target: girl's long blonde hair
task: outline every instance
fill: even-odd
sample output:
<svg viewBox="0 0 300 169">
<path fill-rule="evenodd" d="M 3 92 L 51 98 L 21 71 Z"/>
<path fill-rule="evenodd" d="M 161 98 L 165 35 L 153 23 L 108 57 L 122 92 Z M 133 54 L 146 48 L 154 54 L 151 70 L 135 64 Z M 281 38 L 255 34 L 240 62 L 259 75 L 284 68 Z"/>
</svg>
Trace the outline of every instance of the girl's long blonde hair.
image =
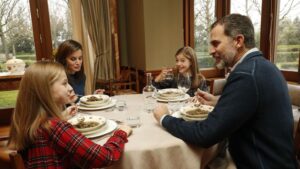
<svg viewBox="0 0 300 169">
<path fill-rule="evenodd" d="M 194 89 L 199 87 L 201 80 L 205 80 L 205 77 L 200 73 L 197 61 L 196 53 L 195 53 L 194 49 L 188 46 L 186 46 L 177 50 L 175 57 L 176 57 L 181 54 L 189 60 L 191 64 L 190 68 L 192 77 L 192 81 L 191 88 L 193 88 Z"/>
<path fill-rule="evenodd" d="M 37 130 L 41 127 L 47 130 L 51 129 L 48 120 L 48 119 L 52 117 L 61 118 L 61 114 L 62 108 L 57 105 L 54 101 L 52 93 L 51 88 L 54 82 L 57 81 L 60 76 L 65 73 L 65 71 L 62 65 L 58 63 L 50 62 L 39 62 L 34 64 L 27 68 L 25 73 L 21 81 L 18 95 L 16 105 L 12 119 L 10 135 L 10 139 L 8 143 L 10 147 L 19 150 L 21 150 L 25 148 L 33 142 L 37 135 Z"/>
</svg>

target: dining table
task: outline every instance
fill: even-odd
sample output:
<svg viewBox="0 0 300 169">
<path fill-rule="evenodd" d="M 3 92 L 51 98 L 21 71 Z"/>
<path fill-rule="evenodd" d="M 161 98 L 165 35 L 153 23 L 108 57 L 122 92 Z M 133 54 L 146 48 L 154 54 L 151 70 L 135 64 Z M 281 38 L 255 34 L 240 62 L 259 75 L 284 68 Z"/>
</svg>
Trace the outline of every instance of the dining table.
<svg viewBox="0 0 300 169">
<path fill-rule="evenodd" d="M 123 122 L 126 124 L 127 119 L 132 113 L 140 115 L 140 126 L 133 128 L 133 132 L 128 138 L 128 143 L 126 143 L 124 152 L 120 160 L 106 168 L 111 169 L 169 169 L 173 168 L 196 169 L 201 169 L 217 154 L 218 144 L 215 145 L 209 148 L 204 148 L 187 143 L 180 139 L 175 137 L 165 130 L 155 119 L 152 112 L 145 111 L 143 94 L 135 94 L 131 95 L 120 95 L 111 97 L 117 102 L 120 101 L 127 103 L 123 109 L 118 109 L 114 106 L 109 108 L 98 110 L 79 110 L 79 113 L 93 115 L 101 116 L 111 120 L 117 121 L 118 123 Z M 109 137 L 104 136 L 104 138 L 93 138 L 94 142 L 103 145 Z"/>
</svg>

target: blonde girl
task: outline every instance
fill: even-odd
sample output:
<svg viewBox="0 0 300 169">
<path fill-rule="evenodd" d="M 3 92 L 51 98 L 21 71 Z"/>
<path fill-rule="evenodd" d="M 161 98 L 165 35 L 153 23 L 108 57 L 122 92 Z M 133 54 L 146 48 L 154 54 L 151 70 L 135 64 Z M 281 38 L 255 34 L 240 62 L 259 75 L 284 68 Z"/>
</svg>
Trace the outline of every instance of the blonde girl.
<svg viewBox="0 0 300 169">
<path fill-rule="evenodd" d="M 73 126 L 64 120 L 62 114 L 65 104 L 70 103 L 74 94 L 72 87 L 68 83 L 67 77 L 64 69 L 61 64 L 52 62 L 38 62 L 29 67 L 22 78 L 14 114 L 13 115 L 10 134 L 9 147 L 16 149 L 22 155 L 26 168 L 71 168 L 75 165 L 83 168 L 104 167 L 119 159 L 124 148 L 124 145 L 127 141 L 127 137 L 131 132 L 131 128 L 122 125 L 110 138 L 103 146 L 94 143 L 73 128 Z"/>
</svg>

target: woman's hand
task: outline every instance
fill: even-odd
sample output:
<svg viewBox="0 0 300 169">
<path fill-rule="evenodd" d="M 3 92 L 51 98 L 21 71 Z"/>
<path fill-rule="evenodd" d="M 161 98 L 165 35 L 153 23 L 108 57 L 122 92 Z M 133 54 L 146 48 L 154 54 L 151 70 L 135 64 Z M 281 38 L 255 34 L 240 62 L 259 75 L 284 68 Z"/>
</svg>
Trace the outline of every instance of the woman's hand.
<svg viewBox="0 0 300 169">
<path fill-rule="evenodd" d="M 132 128 L 130 126 L 124 125 L 119 125 L 119 129 L 127 133 L 127 136 L 131 135 L 132 131 Z"/>
<path fill-rule="evenodd" d="M 105 89 L 98 89 L 94 91 L 94 94 L 103 94 L 105 91 Z"/>
</svg>

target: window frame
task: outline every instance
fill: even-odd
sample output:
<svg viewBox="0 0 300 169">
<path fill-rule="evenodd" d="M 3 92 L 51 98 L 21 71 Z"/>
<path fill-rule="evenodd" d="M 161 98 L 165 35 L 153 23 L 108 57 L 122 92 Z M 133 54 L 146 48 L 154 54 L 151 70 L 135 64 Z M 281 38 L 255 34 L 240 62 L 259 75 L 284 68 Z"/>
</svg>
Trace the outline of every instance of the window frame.
<svg viewBox="0 0 300 169">
<path fill-rule="evenodd" d="M 264 53 L 264 57 L 274 63 L 274 58 L 276 54 L 276 35 L 277 31 L 276 29 L 278 18 L 279 5 L 279 1 L 266 0 L 262 0 L 262 6 L 261 25 L 260 46 L 260 50 Z M 194 48 L 194 0 L 183 0 L 183 6 L 184 10 L 183 14 L 184 24 L 184 45 L 190 46 Z M 230 14 L 230 6 L 231 0 L 216 0 L 216 6 L 215 10 L 216 14 L 216 18 L 219 19 L 228 14 Z M 300 52 L 299 55 L 299 59 L 298 70 L 297 72 L 293 71 L 281 70 L 284 76 L 287 81 L 296 82 L 300 83 Z M 219 71 L 214 68 L 208 68 L 200 71 L 208 78 L 213 78 L 224 77 L 224 71 Z M 264 39 L 269 39 L 267 41 Z"/>
<path fill-rule="evenodd" d="M 32 25 L 36 55 L 36 60 L 53 60 L 52 53 L 53 49 L 52 48 L 52 41 L 51 36 L 50 23 L 48 7 L 48 0 L 29 0 L 31 17 L 32 19 Z"/>
</svg>

